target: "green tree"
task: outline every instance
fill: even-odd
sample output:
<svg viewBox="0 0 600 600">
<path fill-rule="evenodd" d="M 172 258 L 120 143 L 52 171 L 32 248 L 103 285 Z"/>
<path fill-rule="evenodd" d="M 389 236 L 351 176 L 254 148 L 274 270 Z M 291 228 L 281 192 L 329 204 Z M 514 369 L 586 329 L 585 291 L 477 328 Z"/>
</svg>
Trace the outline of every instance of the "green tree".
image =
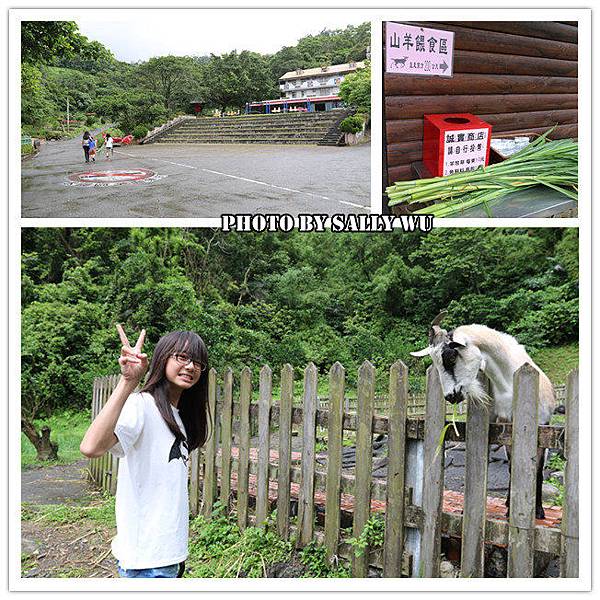
<svg viewBox="0 0 600 600">
<path fill-rule="evenodd" d="M 351 73 L 345 77 L 340 86 L 340 90 L 339 94 L 345 104 L 356 108 L 358 112 L 370 113 L 371 105 L 371 69 L 369 63 L 365 68 L 359 69 L 353 73 Z"/>
<path fill-rule="evenodd" d="M 248 102 L 271 97 L 278 94 L 276 87 L 277 82 L 271 74 L 267 60 L 259 54 L 247 51 L 238 52 L 234 51 L 220 56 L 212 55 L 210 60 L 203 66 L 202 75 L 203 95 L 209 105 L 225 110 L 229 107 L 236 107 L 241 108 Z"/>
<path fill-rule="evenodd" d="M 174 110 L 177 98 L 185 98 L 185 102 L 192 101 L 193 90 L 197 88 L 200 73 L 197 62 L 191 57 L 169 56 L 153 57 L 138 67 L 137 72 L 138 80 L 142 86 L 150 90 L 160 97 L 164 108 L 168 112 Z"/>
<path fill-rule="evenodd" d="M 21 26 L 21 61 L 31 63 L 51 63 L 56 57 L 71 57 L 82 49 L 85 44 L 86 38 L 79 33 L 76 23 L 69 21 L 22 21 Z"/>
</svg>

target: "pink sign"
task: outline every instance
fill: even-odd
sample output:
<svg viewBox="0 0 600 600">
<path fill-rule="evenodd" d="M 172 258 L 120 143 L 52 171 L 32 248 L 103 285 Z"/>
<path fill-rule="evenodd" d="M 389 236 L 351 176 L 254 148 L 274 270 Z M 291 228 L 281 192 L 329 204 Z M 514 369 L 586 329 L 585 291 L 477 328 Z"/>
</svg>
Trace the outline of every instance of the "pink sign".
<svg viewBox="0 0 600 600">
<path fill-rule="evenodd" d="M 454 33 L 445 31 L 387 22 L 386 27 L 386 72 L 413 75 L 433 75 L 445 77 L 452 77 L 453 71 L 453 51 Z"/>
</svg>

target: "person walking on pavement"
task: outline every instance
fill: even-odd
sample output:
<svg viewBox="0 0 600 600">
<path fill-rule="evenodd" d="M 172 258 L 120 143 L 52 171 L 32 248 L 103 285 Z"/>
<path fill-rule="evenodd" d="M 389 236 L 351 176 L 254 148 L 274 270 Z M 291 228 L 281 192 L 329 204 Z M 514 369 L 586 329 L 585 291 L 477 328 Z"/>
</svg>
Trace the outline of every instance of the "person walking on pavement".
<svg viewBox="0 0 600 600">
<path fill-rule="evenodd" d="M 82 142 L 82 147 L 84 152 L 85 162 L 88 163 L 90 158 L 89 155 L 89 149 L 90 151 L 89 145 L 91 136 L 89 132 L 85 131 L 83 135 Z"/>
<path fill-rule="evenodd" d="M 94 162 L 95 162 L 96 153 L 96 149 L 97 143 L 94 137 L 90 135 L 89 142 L 89 157 L 93 163 Z"/>
<path fill-rule="evenodd" d="M 106 159 L 112 159 L 113 155 L 113 139 L 110 133 L 107 133 L 106 136 L 105 148 L 106 152 Z"/>
</svg>

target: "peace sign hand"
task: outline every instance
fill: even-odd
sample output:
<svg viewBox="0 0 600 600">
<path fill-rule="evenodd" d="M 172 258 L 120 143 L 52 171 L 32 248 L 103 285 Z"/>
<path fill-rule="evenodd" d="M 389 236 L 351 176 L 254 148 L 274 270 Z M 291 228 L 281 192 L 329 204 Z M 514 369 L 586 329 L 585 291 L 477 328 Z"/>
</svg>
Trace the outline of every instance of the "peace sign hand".
<svg viewBox="0 0 600 600">
<path fill-rule="evenodd" d="M 122 343 L 121 354 L 118 360 L 121 370 L 122 377 L 126 380 L 137 385 L 143 378 L 148 368 L 148 362 L 147 355 L 141 352 L 146 333 L 145 329 L 142 329 L 136 344 L 132 347 L 121 325 L 116 325 Z"/>
</svg>

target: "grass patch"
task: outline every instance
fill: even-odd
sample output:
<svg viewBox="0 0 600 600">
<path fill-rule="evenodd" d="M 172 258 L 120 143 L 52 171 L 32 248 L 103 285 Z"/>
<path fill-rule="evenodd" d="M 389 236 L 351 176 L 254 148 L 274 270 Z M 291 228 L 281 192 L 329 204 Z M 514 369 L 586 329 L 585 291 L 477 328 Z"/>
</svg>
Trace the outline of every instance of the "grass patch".
<svg viewBox="0 0 600 600">
<path fill-rule="evenodd" d="M 569 372 L 579 366 L 579 347 L 578 343 L 573 343 L 564 346 L 543 348 L 531 352 L 531 357 L 550 379 L 554 385 L 566 384 Z"/>
<path fill-rule="evenodd" d="M 21 552 L 21 575 L 23 576 L 27 575 L 29 571 L 36 567 L 37 563 L 36 558 L 32 555 L 27 553 Z"/>
<path fill-rule="evenodd" d="M 209 521 L 200 515 L 190 523 L 190 539 L 189 554 L 186 564 L 189 573 L 185 576 L 196 578 L 208 578 L 265 577 L 267 569 L 270 565 L 288 560 L 293 550 L 292 542 L 280 539 L 272 529 L 272 521 L 264 528 L 249 527 L 242 532 L 238 528 L 234 514 L 226 514 L 223 504 L 217 503 Z"/>
<path fill-rule="evenodd" d="M 115 514 L 115 498 L 107 494 L 101 499 L 88 506 L 68 505 L 61 504 L 45 505 L 35 505 L 27 503 L 22 503 L 21 510 L 21 517 L 22 521 L 43 522 L 49 524 L 63 525 L 74 523 L 81 521 L 91 521 L 107 527 L 116 527 Z"/>
<path fill-rule="evenodd" d="M 51 440 L 58 444 L 58 454 L 59 460 L 51 462 L 37 460 L 35 448 L 23 433 L 21 436 L 21 467 L 40 466 L 47 466 L 51 464 L 64 464 L 74 462 L 83 458 L 79 450 L 80 443 L 91 421 L 91 417 L 87 411 L 78 412 L 70 411 L 54 414 L 46 420 L 36 420 L 35 423 L 38 428 L 47 423 L 51 430 Z"/>
</svg>

